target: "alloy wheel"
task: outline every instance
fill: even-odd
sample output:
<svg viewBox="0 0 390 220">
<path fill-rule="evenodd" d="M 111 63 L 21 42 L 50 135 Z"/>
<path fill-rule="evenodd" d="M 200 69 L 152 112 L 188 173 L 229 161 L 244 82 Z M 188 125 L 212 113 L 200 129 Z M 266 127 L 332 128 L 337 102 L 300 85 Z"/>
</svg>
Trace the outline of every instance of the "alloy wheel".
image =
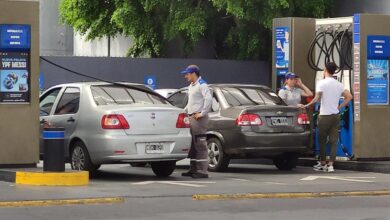
<svg viewBox="0 0 390 220">
<path fill-rule="evenodd" d="M 208 145 L 208 150 L 209 162 L 209 166 L 211 167 L 216 167 L 219 161 L 220 150 L 219 146 L 215 143 L 214 142 L 210 142 Z"/>
<path fill-rule="evenodd" d="M 85 154 L 82 148 L 78 146 L 76 146 L 73 151 L 72 156 L 72 168 L 75 170 L 84 170 L 85 166 Z"/>
</svg>

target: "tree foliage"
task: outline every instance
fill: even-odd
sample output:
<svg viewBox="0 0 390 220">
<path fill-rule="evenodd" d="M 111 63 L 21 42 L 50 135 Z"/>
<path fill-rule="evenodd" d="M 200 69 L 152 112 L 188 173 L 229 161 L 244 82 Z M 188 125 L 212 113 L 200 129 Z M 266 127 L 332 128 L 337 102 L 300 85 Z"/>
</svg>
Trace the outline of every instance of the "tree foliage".
<svg viewBox="0 0 390 220">
<path fill-rule="evenodd" d="M 153 57 L 163 57 L 166 44 L 180 38 L 184 41 L 184 50 L 188 55 L 199 40 L 203 38 L 214 43 L 216 58 L 243 59 L 265 59 L 269 53 L 272 23 L 272 19 L 276 17 L 301 16 L 312 17 L 323 17 L 328 15 L 332 0 L 62 0 L 60 6 L 60 15 L 63 22 L 71 26 L 82 35 L 86 35 L 88 40 L 120 34 L 131 37 L 133 43 L 127 54 L 135 57 L 147 54 Z"/>
</svg>

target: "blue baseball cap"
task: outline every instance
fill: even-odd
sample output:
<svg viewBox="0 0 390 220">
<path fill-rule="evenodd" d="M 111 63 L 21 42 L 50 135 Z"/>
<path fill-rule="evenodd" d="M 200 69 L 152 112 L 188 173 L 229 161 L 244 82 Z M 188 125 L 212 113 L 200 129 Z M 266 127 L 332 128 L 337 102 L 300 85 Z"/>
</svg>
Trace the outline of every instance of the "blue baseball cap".
<svg viewBox="0 0 390 220">
<path fill-rule="evenodd" d="M 180 72 L 180 74 L 196 73 L 198 73 L 199 75 L 200 71 L 200 70 L 198 66 L 194 65 L 191 65 L 187 67 L 187 68 Z"/>
<path fill-rule="evenodd" d="M 285 79 L 298 78 L 299 78 L 299 76 L 292 72 L 288 72 L 285 76 Z"/>
</svg>

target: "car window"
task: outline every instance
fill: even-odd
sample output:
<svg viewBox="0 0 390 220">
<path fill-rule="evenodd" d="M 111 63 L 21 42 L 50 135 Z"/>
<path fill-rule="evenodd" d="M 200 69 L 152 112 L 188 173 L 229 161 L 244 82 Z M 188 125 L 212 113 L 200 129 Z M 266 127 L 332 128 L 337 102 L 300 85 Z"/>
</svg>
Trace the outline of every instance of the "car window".
<svg viewBox="0 0 390 220">
<path fill-rule="evenodd" d="M 247 88 L 246 88 L 242 88 L 242 89 L 250 98 L 256 102 L 261 103 L 267 105 L 283 105 L 284 103 L 272 90 L 268 89 Z"/>
<path fill-rule="evenodd" d="M 123 104 L 132 104 L 136 103 L 147 104 L 169 104 L 166 100 L 156 95 L 155 95 L 141 91 L 123 87 L 115 86 L 91 86 L 91 90 L 94 100 L 97 105 Z"/>
<path fill-rule="evenodd" d="M 187 92 L 183 91 L 182 91 L 175 94 L 168 98 L 168 101 L 173 105 L 180 108 L 185 108 L 185 107 L 187 104 L 187 100 L 188 100 L 187 96 Z"/>
<path fill-rule="evenodd" d="M 214 112 L 215 112 L 219 111 L 220 107 L 220 105 L 218 99 L 214 96 L 213 96 L 211 109 L 213 113 Z"/>
<path fill-rule="evenodd" d="M 249 98 L 247 94 L 246 94 L 241 90 L 237 88 L 223 88 L 222 90 L 221 88 L 223 95 L 224 95 L 227 102 L 230 106 L 242 106 L 253 105 L 257 105 L 260 103 L 257 103 L 253 100 Z"/>
<path fill-rule="evenodd" d="M 221 89 L 224 96 L 226 100 L 230 106 L 236 106 L 259 105 L 286 105 L 272 90 L 254 87 L 233 87 L 231 88 L 225 88 Z"/>
<path fill-rule="evenodd" d="M 80 94 L 80 89 L 78 88 L 74 88 L 68 87 L 70 88 L 66 88 L 57 106 L 55 113 L 55 115 L 72 114 L 73 114 L 77 113 L 79 108 Z"/>
<path fill-rule="evenodd" d="M 55 101 L 61 89 L 62 88 L 56 88 L 46 93 L 42 98 L 41 96 L 40 107 L 40 114 L 41 116 L 45 116 L 49 115 L 53 107 Z"/>
</svg>

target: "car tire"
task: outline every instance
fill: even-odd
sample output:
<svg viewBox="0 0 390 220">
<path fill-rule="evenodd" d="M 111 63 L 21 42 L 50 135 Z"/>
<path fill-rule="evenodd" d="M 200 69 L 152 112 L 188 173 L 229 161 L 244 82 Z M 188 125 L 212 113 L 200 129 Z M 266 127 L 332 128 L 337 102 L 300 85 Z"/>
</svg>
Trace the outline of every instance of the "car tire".
<svg viewBox="0 0 390 220">
<path fill-rule="evenodd" d="M 208 157 L 209 161 L 208 170 L 214 172 L 221 172 L 226 170 L 230 162 L 230 159 L 228 155 L 223 151 L 223 147 L 219 139 L 215 138 L 209 138 L 207 141 L 208 153 Z"/>
<path fill-rule="evenodd" d="M 171 175 L 175 169 L 176 167 L 176 161 L 161 161 L 157 162 L 151 162 L 151 166 L 154 173 L 157 177 L 167 177 Z"/>
<path fill-rule="evenodd" d="M 129 164 L 131 165 L 129 166 L 136 167 L 146 167 L 147 163 L 145 162 L 133 162 Z"/>
<path fill-rule="evenodd" d="M 80 141 L 78 141 L 73 144 L 71 152 L 71 166 L 72 170 L 81 170 L 88 171 L 90 175 L 90 176 L 94 176 L 96 173 L 98 168 L 100 168 L 100 165 L 94 165 L 91 161 L 90 156 L 84 143 Z"/>
<path fill-rule="evenodd" d="M 285 171 L 289 171 L 295 168 L 296 168 L 298 160 L 298 156 L 294 154 L 285 154 L 277 156 L 273 159 L 273 161 L 274 165 L 280 170 Z"/>
</svg>

